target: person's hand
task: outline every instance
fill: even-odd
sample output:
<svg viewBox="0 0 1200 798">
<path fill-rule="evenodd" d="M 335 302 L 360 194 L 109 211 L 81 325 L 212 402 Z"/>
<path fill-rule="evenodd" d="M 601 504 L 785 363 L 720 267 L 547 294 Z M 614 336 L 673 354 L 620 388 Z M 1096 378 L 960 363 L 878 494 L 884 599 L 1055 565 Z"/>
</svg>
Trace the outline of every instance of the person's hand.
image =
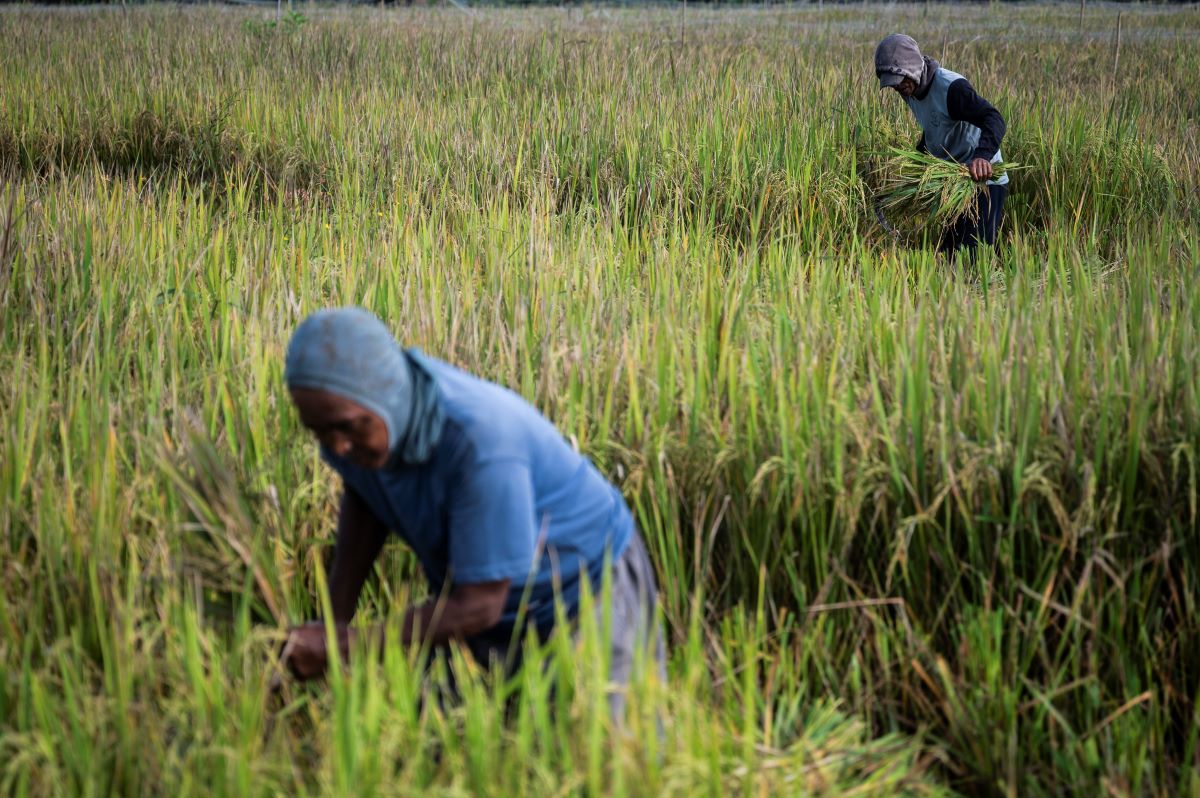
<svg viewBox="0 0 1200 798">
<path fill-rule="evenodd" d="M 973 180 L 981 182 L 991 178 L 993 174 L 992 164 L 987 160 L 983 158 L 975 158 L 968 164 L 968 170 Z"/>
<path fill-rule="evenodd" d="M 281 659 L 283 663 L 298 680 L 310 680 L 324 675 L 328 662 L 325 626 L 320 622 L 312 622 L 299 626 L 292 627 L 281 653 Z"/>
</svg>

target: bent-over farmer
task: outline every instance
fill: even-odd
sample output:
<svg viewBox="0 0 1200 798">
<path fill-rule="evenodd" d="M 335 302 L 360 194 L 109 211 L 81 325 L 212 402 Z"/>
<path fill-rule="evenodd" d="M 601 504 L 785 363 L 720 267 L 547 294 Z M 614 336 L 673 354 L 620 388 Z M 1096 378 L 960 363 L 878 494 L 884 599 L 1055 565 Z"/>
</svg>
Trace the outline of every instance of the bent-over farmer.
<svg viewBox="0 0 1200 798">
<path fill-rule="evenodd" d="M 606 561 L 611 569 L 612 683 L 626 683 L 638 645 L 651 646 L 660 669 L 664 649 L 655 614 L 656 586 L 652 565 L 624 498 L 587 459 L 572 449 L 549 421 L 517 394 L 398 344 L 382 321 L 360 307 L 316 311 L 297 326 L 287 350 L 285 380 L 303 424 L 318 438 L 323 459 L 341 476 L 343 487 L 329 591 L 343 657 L 355 632 L 349 628 L 365 581 L 390 532 L 412 548 L 429 583 L 430 599 L 407 609 L 398 642 L 407 645 L 416 637 L 437 646 L 460 639 L 483 665 L 496 657 L 512 666 L 520 660 L 521 618 L 543 638 L 554 628 L 556 594 L 572 618 L 578 613 L 581 579 L 588 579 L 598 597 Z M 320 676 L 327 666 L 326 635 L 321 622 L 292 628 L 285 649 L 285 662 L 300 679 Z M 617 690 L 608 697 L 615 718 L 622 716 L 623 696 Z"/>
<path fill-rule="evenodd" d="M 943 237 L 938 249 L 952 252 L 963 246 L 973 253 L 977 244 L 994 245 L 1001 224 L 1009 180 L 1007 175 L 993 180 L 992 164 L 1002 161 L 1000 145 L 1006 129 L 1005 121 L 995 107 L 978 95 L 966 78 L 941 66 L 936 60 L 922 55 L 915 40 L 905 34 L 892 34 L 880 41 L 875 53 L 875 68 L 881 89 L 892 88 L 902 96 L 923 130 L 916 148 L 940 158 L 964 164 L 975 181 L 987 181 L 987 191 L 979 194 L 975 211 L 959 218 Z"/>
</svg>

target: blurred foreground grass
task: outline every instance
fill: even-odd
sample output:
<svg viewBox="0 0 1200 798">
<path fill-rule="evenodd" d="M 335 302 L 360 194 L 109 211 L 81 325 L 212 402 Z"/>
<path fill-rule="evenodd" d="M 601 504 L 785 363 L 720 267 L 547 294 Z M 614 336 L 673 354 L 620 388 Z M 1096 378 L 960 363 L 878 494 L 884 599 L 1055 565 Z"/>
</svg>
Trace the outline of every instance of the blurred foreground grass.
<svg viewBox="0 0 1200 798">
<path fill-rule="evenodd" d="M 673 10 L 306 11 L 307 23 L 270 30 L 253 11 L 177 8 L 0 12 L 0 308 L 0 568 L 0 786 L 13 794 L 349 794 L 745 794 L 938 792 L 940 783 L 975 794 L 1179 794 L 1200 789 L 1197 489 L 1200 217 L 1197 202 L 1200 13 L 1192 9 L 1125 9 L 1120 71 L 1111 73 L 1116 8 L 1091 6 L 1081 32 L 1075 6 L 994 6 L 969 12 L 945 6 L 687 12 L 685 46 Z M 373 308 L 409 342 L 529 396 L 622 487 L 652 548 L 674 648 L 669 685 L 639 684 L 638 714 L 624 736 L 605 727 L 596 649 L 559 651 L 548 670 L 507 689 L 462 664 L 463 703 L 439 706 L 411 653 L 392 651 L 321 686 L 269 700 L 264 687 L 280 625 L 315 616 L 316 566 L 329 549 L 337 487 L 289 408 L 280 380 L 283 343 L 307 310 L 352 301 Z M 905 29 L 994 101 L 1010 121 L 1005 156 L 1033 167 L 1014 181 L 1004 246 L 972 267 L 937 262 L 926 247 L 900 248 L 875 224 L 861 153 L 916 136 L 897 100 L 878 96 L 868 64 L 876 39 Z M 417 584 L 408 554 L 389 549 L 363 615 L 394 614 Z M 508 689 L 519 710 L 503 722 Z"/>
</svg>

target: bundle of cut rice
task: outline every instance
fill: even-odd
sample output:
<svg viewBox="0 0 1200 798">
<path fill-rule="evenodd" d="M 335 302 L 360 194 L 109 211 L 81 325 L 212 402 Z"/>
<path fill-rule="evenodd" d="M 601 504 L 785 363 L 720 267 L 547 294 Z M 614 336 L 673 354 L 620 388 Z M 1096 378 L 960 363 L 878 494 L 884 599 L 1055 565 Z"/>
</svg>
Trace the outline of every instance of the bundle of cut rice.
<svg viewBox="0 0 1200 798">
<path fill-rule="evenodd" d="M 883 211 L 925 216 L 930 224 L 944 229 L 963 215 L 972 216 L 978 213 L 977 194 L 986 190 L 986 183 L 973 180 L 965 165 L 915 151 L 891 147 L 873 157 L 872 182 L 875 188 L 877 207 Z M 1016 163 L 1001 162 L 992 164 L 994 180 L 1017 167 Z"/>
</svg>

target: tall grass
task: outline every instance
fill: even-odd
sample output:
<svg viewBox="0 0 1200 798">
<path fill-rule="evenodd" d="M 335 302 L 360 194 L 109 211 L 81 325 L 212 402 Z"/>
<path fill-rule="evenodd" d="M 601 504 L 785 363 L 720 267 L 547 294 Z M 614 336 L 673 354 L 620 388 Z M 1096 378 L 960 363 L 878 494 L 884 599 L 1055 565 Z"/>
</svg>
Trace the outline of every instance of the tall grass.
<svg viewBox="0 0 1200 798">
<path fill-rule="evenodd" d="M 249 12 L 189 8 L 0 13 L 0 215 L 0 458 L 0 526 L 5 553 L 0 601 L 0 785 L 14 793 L 637 793 L 937 792 L 947 787 L 978 794 L 1178 794 L 1197 789 L 1200 660 L 1196 461 L 1200 424 L 1197 168 L 1195 10 L 1125 12 L 1120 73 L 1109 75 L 1111 10 L 1091 7 L 1081 34 L 1075 8 L 994 6 L 985 11 L 913 7 L 688 12 L 687 47 L 677 47 L 678 14 L 655 11 L 308 11 L 307 25 L 268 31 Z M 267 695 L 271 656 L 281 625 L 317 615 L 318 565 L 329 549 L 337 488 L 281 392 L 281 355 L 289 330 L 312 308 L 349 301 L 373 308 L 410 342 L 527 395 L 622 487 L 652 548 L 674 651 L 667 685 L 639 681 L 629 730 L 607 728 L 595 651 L 557 644 L 550 668 L 505 687 L 457 660 L 461 701 L 439 703 L 414 651 L 360 658 L 326 685 Z M 873 220 L 860 152 L 905 130 L 904 109 L 874 88 L 868 60 L 877 36 L 903 28 L 972 80 L 1008 117 L 1005 156 L 1035 168 L 1014 178 L 1003 246 L 971 268 L 940 265 L 927 248 L 900 249 Z M 365 617 L 391 618 L 417 588 L 411 557 L 390 548 L 366 596 Z"/>
</svg>

